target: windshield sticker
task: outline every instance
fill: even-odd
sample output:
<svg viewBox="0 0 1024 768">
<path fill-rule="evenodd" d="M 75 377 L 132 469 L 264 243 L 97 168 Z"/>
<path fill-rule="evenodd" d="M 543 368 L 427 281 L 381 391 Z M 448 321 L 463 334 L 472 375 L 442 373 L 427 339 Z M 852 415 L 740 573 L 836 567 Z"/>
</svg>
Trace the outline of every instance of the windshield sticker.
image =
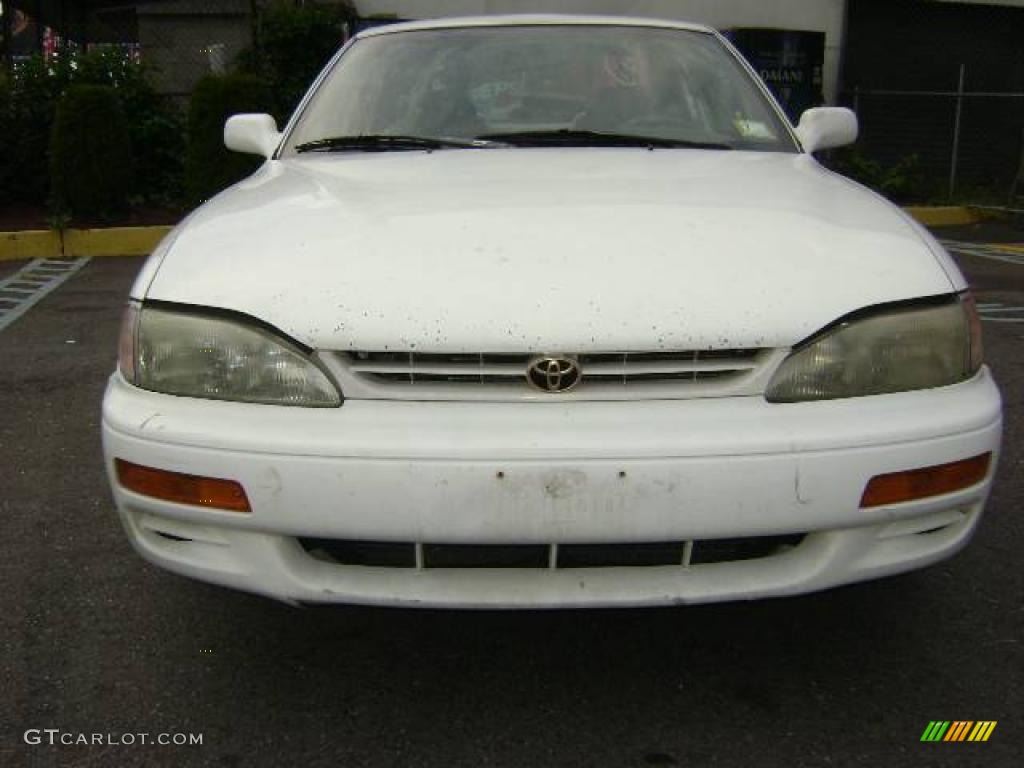
<svg viewBox="0 0 1024 768">
<path fill-rule="evenodd" d="M 740 136 L 746 139 L 771 141 L 777 138 L 774 132 L 765 123 L 758 121 L 737 118 L 733 120 L 733 124 Z"/>
</svg>

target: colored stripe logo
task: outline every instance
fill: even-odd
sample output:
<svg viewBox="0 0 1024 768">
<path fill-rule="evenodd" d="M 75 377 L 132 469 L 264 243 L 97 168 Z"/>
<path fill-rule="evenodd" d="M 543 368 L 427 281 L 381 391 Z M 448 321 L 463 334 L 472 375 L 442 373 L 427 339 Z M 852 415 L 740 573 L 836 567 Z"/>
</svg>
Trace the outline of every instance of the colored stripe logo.
<svg viewBox="0 0 1024 768">
<path fill-rule="evenodd" d="M 930 721 L 919 741 L 926 742 L 948 741 L 957 742 L 969 741 L 974 742 L 988 741 L 998 721 Z"/>
</svg>

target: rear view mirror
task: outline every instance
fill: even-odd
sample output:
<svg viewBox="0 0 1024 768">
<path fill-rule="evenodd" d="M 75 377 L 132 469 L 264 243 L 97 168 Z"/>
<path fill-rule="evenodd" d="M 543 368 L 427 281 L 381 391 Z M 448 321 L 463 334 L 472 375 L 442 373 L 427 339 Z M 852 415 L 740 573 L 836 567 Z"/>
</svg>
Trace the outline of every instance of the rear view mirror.
<svg viewBox="0 0 1024 768">
<path fill-rule="evenodd" d="M 226 122 L 224 129 L 224 143 L 227 148 L 238 152 L 261 155 L 269 159 L 275 151 L 281 140 L 282 136 L 278 130 L 275 119 L 270 114 L 239 114 L 231 116 Z"/>
<path fill-rule="evenodd" d="M 811 153 L 816 151 L 844 146 L 854 142 L 858 135 L 858 122 L 855 113 L 846 108 L 830 107 L 820 107 L 806 110 L 802 114 L 796 130 L 796 134 L 806 152 Z"/>
</svg>

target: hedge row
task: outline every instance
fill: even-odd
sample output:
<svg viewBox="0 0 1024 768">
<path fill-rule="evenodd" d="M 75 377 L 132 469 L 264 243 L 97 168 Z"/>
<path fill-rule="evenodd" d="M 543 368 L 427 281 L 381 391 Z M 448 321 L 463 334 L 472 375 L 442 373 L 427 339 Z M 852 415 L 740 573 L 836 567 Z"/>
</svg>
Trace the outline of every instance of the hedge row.
<svg viewBox="0 0 1024 768">
<path fill-rule="evenodd" d="M 128 205 L 135 183 L 138 152 L 131 136 L 131 124 L 117 89 L 111 86 L 77 85 L 68 88 L 58 99 L 48 148 L 50 207 L 59 216 L 109 217 L 122 211 Z M 228 116 L 241 112 L 268 112 L 273 101 L 268 83 L 250 75 L 229 75 L 220 77 L 209 76 L 200 81 L 190 101 L 187 124 L 187 150 L 185 154 L 185 190 L 188 204 L 198 204 L 253 172 L 260 165 L 261 159 L 228 151 L 223 142 L 223 126 Z"/>
<path fill-rule="evenodd" d="M 8 157 L 11 150 L 9 143 L 12 135 L 11 124 L 11 89 L 10 84 L 4 73 L 0 71 L 0 146 Z M 6 202 L 13 197 L 14 163 L 10 160 L 6 159 L 0 163 L 0 203 Z"/>
<path fill-rule="evenodd" d="M 134 176 L 134 163 L 127 119 L 116 90 L 111 86 L 78 85 L 68 89 L 58 101 L 50 144 L 50 173 L 52 204 L 56 211 L 92 216 L 104 216 L 124 209 Z"/>
<path fill-rule="evenodd" d="M 129 181 L 124 195 L 152 202 L 176 199 L 180 194 L 183 143 L 181 121 L 175 109 L 156 93 L 149 82 L 147 69 L 113 48 L 58 57 L 48 62 L 39 56 L 19 64 L 8 78 L 0 77 L 0 145 L 4 147 L 5 161 L 0 169 L 0 199 L 38 205 L 52 199 L 50 177 L 50 142 L 59 101 L 70 88 L 82 85 L 102 86 L 114 89 L 127 120 L 127 131 L 135 151 L 136 173 Z"/>
<path fill-rule="evenodd" d="M 187 150 L 185 164 L 185 185 L 187 202 L 192 205 L 198 204 L 230 185 L 252 173 L 261 163 L 263 159 L 226 150 L 223 140 L 223 130 L 226 119 L 234 114 L 247 112 L 268 113 L 273 111 L 273 93 L 268 82 L 252 75 L 235 74 L 223 76 L 207 76 L 198 83 L 191 96 L 187 124 Z"/>
<path fill-rule="evenodd" d="M 134 93 L 119 84 L 56 83 L 21 70 L 13 83 L 0 75 L 0 146 L 4 147 L 5 160 L 0 165 L 0 202 L 47 203 L 56 216 L 110 217 L 124 210 L 130 202 L 195 205 L 252 172 L 260 163 L 259 159 L 230 152 L 223 145 L 223 124 L 229 115 L 239 112 L 271 112 L 275 102 L 268 82 L 251 75 L 209 76 L 200 81 L 189 104 L 187 120 L 142 103 L 150 95 Z M 44 94 L 42 85 L 57 92 Z"/>
<path fill-rule="evenodd" d="M 115 47 L 45 59 L 38 57 L 18 65 L 8 79 L 0 72 L 0 142 L 6 159 L 0 163 L 0 202 L 49 203 L 55 214 L 101 216 L 112 215 L 130 203 L 195 205 L 251 172 L 260 160 L 228 152 L 223 145 L 223 122 L 235 112 L 270 112 L 282 124 L 316 75 L 340 44 L 346 24 L 354 17 L 349 4 L 297 6 L 288 0 L 278 0 L 263 7 L 258 16 L 255 44 L 237 61 L 241 74 L 205 78 L 197 85 L 185 114 L 153 90 L 146 69 Z"/>
</svg>

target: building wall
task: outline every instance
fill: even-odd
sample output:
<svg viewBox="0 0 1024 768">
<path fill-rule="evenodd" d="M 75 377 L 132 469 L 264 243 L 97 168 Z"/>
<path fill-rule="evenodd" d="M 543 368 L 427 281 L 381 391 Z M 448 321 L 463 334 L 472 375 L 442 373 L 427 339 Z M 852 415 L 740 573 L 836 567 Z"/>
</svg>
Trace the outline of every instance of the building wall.
<svg viewBox="0 0 1024 768">
<path fill-rule="evenodd" d="M 545 0 L 541 3 L 536 0 L 354 0 L 359 16 L 392 15 L 405 19 L 415 19 L 449 16 L 512 13 L 583 13 L 665 18 L 702 23 L 720 29 L 739 27 L 758 27 L 823 32 L 827 35 L 823 76 L 825 99 L 830 102 L 834 101 L 838 92 L 839 56 L 843 35 L 845 0 Z"/>
</svg>

